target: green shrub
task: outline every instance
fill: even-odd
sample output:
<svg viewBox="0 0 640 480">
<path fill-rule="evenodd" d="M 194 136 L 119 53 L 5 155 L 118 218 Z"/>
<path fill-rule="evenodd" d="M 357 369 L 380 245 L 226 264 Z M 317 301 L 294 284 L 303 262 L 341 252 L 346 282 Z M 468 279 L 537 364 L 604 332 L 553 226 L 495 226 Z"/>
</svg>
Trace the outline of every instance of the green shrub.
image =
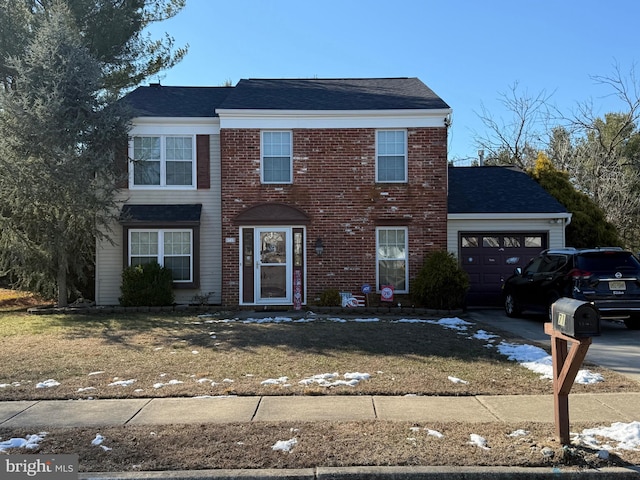
<svg viewBox="0 0 640 480">
<path fill-rule="evenodd" d="M 428 308 L 443 309 L 449 309 L 464 308 L 466 293 L 469 287 L 469 281 L 467 273 L 462 269 L 454 255 L 446 251 L 440 250 L 429 253 L 414 282 L 413 289 L 413 297 L 419 303 Z"/>
<path fill-rule="evenodd" d="M 121 306 L 159 306 L 172 305 L 174 302 L 174 295 L 172 289 L 172 285 L 173 281 L 170 269 L 162 267 L 156 262 L 134 266 L 125 268 L 122 274 L 121 296 L 119 299 Z"/>
<path fill-rule="evenodd" d="M 320 306 L 341 306 L 341 297 L 339 291 L 336 289 L 327 289 L 322 292 L 320 298 Z"/>
</svg>

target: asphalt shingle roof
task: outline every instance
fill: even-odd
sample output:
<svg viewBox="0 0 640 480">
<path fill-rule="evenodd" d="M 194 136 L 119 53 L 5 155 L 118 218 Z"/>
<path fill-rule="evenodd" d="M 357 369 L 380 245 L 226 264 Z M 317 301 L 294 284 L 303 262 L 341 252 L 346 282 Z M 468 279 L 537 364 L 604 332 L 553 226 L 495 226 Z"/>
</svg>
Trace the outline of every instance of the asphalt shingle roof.
<svg viewBox="0 0 640 480">
<path fill-rule="evenodd" d="M 139 87 L 123 98 L 132 108 L 136 117 L 217 117 L 216 109 L 330 110 L 364 110 L 449 109 L 448 105 L 429 88 L 417 78 L 365 78 L 363 79 L 250 79 L 242 80 L 234 87 L 179 87 L 154 85 Z"/>
<path fill-rule="evenodd" d="M 124 101 L 132 108 L 136 117 L 217 117 L 215 110 L 229 94 L 234 87 L 189 87 L 161 86 L 157 83 L 149 86 L 138 87 L 124 97 Z"/>
<path fill-rule="evenodd" d="M 263 109 L 286 110 L 374 110 L 397 109 L 446 109 L 450 107 L 418 78 L 358 78 L 353 79 L 253 79 L 241 80 L 219 108 L 228 109 Z"/>
<path fill-rule="evenodd" d="M 449 167 L 448 212 L 452 214 L 467 213 L 512 213 L 516 214 L 537 213 L 567 213 L 566 208 L 561 204 L 534 180 L 521 170 L 516 168 L 504 167 L 485 166 L 481 167 Z"/>
</svg>

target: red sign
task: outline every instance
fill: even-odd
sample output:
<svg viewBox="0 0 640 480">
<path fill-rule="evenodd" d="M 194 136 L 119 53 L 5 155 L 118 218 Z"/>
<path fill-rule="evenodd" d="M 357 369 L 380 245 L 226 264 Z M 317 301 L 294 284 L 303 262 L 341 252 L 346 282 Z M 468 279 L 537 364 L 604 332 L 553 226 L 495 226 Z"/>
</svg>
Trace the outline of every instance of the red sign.
<svg viewBox="0 0 640 480">
<path fill-rule="evenodd" d="M 388 302 L 393 302 L 394 291 L 394 287 L 391 285 L 385 285 L 381 287 L 381 301 Z"/>
</svg>

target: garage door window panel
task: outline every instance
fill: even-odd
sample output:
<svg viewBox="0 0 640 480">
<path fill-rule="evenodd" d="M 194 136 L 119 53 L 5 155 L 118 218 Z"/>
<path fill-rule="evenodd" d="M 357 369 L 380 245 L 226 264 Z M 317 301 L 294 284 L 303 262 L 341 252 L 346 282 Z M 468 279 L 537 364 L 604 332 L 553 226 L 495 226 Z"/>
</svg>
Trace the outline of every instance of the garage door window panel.
<svg viewBox="0 0 640 480">
<path fill-rule="evenodd" d="M 519 237 L 504 236 L 504 247 L 507 248 L 520 248 L 521 246 L 521 241 Z"/>
<path fill-rule="evenodd" d="M 463 248 L 477 248 L 479 245 L 479 240 L 477 236 L 463 236 L 461 242 Z"/>
<path fill-rule="evenodd" d="M 532 248 L 543 248 L 543 244 L 542 237 L 540 236 L 525 236 L 525 247 Z"/>
<path fill-rule="evenodd" d="M 494 236 L 484 236 L 483 239 L 483 247 L 495 247 L 497 248 L 501 246 L 500 243 L 500 237 Z"/>
</svg>

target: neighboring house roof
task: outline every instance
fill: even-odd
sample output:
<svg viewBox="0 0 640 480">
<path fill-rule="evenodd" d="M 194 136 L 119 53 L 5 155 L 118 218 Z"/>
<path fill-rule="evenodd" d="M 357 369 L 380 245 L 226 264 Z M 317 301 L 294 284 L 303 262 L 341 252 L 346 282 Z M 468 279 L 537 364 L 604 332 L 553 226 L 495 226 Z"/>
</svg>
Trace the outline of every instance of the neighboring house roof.
<svg viewBox="0 0 640 480">
<path fill-rule="evenodd" d="M 472 213 L 482 214 L 501 213 L 525 214 L 530 213 L 567 213 L 566 208 L 561 204 L 533 179 L 520 169 L 509 167 L 485 166 L 481 167 L 450 167 L 448 171 L 448 214 Z"/>
<path fill-rule="evenodd" d="M 450 107 L 418 78 L 354 78 L 350 79 L 251 79 L 241 80 L 221 105 L 221 109 L 259 109 L 282 110 L 374 110 L 417 109 L 446 109 Z"/>
<path fill-rule="evenodd" d="M 217 117 L 215 110 L 235 87 L 186 87 L 164 86 L 153 84 L 149 86 L 138 87 L 123 98 L 133 109 L 135 117 Z"/>
<path fill-rule="evenodd" d="M 182 222 L 183 223 L 199 223 L 202 208 L 202 204 L 181 204 L 159 205 L 155 204 L 151 205 L 137 205 L 125 204 L 122 208 L 120 216 L 120 223 L 127 224 L 172 223 Z"/>
<path fill-rule="evenodd" d="M 361 79 L 243 79 L 234 87 L 185 87 L 163 86 L 156 84 L 137 88 L 123 98 L 134 109 L 134 117 L 217 117 L 216 109 L 283 110 L 380 110 L 449 109 L 450 107 L 428 87 L 417 78 L 365 78 Z"/>
</svg>

